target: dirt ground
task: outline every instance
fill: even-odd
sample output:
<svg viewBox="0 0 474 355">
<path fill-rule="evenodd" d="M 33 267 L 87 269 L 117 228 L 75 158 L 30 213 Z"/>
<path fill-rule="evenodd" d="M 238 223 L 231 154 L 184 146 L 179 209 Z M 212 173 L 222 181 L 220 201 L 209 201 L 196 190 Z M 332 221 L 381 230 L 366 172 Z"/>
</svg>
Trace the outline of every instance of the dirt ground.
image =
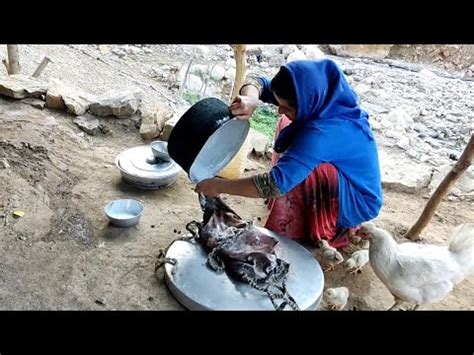
<svg viewBox="0 0 474 355">
<path fill-rule="evenodd" d="M 81 136 L 70 115 L 56 111 L 36 109 L 22 102 L 0 98 L 0 159 L 9 163 L 0 172 L 0 249 L 3 256 L 0 260 L 0 308 L 18 310 L 179 310 L 183 309 L 168 291 L 162 279 L 154 277 L 154 259 L 160 249 L 184 232 L 186 223 L 201 216 L 197 197 L 183 171 L 173 187 L 156 191 L 141 191 L 122 183 L 119 170 L 114 165 L 114 158 L 123 150 L 143 143 L 132 121 L 107 118 L 100 120 L 113 131 L 109 136 Z M 347 309 L 368 310 L 387 309 L 393 302 L 392 297 L 367 264 L 361 274 L 348 276 L 341 266 L 326 275 L 326 287 L 347 286 L 351 294 Z M 398 236 L 415 222 L 426 202 L 424 197 L 386 191 L 384 205 L 378 223 Z M 438 244 L 445 244 L 454 225 L 474 220 L 473 203 L 444 201 L 424 234 L 426 240 Z M 123 230 L 109 225 L 102 209 L 110 200 L 117 198 L 136 198 L 144 203 L 145 209 L 140 223 L 135 227 Z M 463 281 L 449 296 L 439 303 L 423 306 L 422 309 L 439 310 L 474 309 L 474 276 Z M 244 218 L 260 225 L 265 221 L 267 211 L 262 201 L 233 197 L 226 200 Z M 249 173 L 265 169 L 263 162 L 247 161 Z M 23 210 L 26 214 L 20 218 L 12 218 L 12 211 Z"/>
</svg>

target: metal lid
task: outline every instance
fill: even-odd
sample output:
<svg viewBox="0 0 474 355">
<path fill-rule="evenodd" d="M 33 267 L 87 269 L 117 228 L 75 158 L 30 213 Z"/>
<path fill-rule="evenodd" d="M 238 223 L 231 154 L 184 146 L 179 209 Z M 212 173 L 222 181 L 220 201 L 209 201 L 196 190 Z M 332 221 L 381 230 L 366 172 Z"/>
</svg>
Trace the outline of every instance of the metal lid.
<svg viewBox="0 0 474 355">
<path fill-rule="evenodd" d="M 171 292 L 182 305 L 191 310 L 274 310 L 272 303 L 266 294 L 255 289 L 247 284 L 231 279 L 225 272 L 217 273 L 209 268 L 206 263 L 207 259 L 207 252 L 197 242 L 177 241 L 168 249 L 166 257 L 177 259 L 177 265 L 165 264 L 165 281 Z M 301 310 L 316 310 L 321 302 L 324 285 L 324 275 L 319 264 L 313 255 L 305 248 L 294 240 L 289 239 L 263 228 L 258 228 L 261 232 L 278 240 L 275 250 L 278 257 L 290 263 L 290 270 L 287 282 L 287 290 L 293 297 Z"/>
</svg>

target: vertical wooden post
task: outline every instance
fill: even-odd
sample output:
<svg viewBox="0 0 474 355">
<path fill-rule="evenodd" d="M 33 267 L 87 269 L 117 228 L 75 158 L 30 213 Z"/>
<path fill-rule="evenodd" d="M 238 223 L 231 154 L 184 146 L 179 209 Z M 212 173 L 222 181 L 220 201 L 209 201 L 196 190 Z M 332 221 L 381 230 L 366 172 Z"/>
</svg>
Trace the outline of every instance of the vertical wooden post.
<svg viewBox="0 0 474 355">
<path fill-rule="evenodd" d="M 245 79 L 246 73 L 246 45 L 232 45 L 234 53 L 234 57 L 236 62 L 236 74 L 232 91 L 230 103 L 237 96 L 242 85 Z M 243 168 L 243 162 L 244 156 L 245 146 L 244 144 L 236 155 L 223 170 L 219 172 L 218 176 L 223 177 L 221 178 L 235 179 L 239 178 L 242 172 Z"/>
<path fill-rule="evenodd" d="M 231 101 L 237 96 L 240 89 L 245 79 L 246 73 L 246 45 L 232 45 L 234 53 L 234 57 L 236 62 L 236 74 L 234 83 L 231 97 Z"/>
<path fill-rule="evenodd" d="M 8 70 L 10 75 L 20 73 L 19 53 L 18 49 L 18 45 L 7 45 L 8 57 Z"/>
</svg>

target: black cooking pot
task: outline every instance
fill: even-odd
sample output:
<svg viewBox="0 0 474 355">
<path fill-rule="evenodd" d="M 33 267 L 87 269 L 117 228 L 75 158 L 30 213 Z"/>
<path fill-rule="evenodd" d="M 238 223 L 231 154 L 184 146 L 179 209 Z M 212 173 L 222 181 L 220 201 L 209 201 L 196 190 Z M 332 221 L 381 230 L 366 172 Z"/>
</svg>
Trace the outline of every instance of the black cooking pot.
<svg viewBox="0 0 474 355">
<path fill-rule="evenodd" d="M 193 105 L 179 120 L 171 132 L 168 142 L 168 152 L 172 159 L 186 171 L 191 181 L 195 183 L 213 177 L 227 165 L 239 151 L 247 136 L 250 126 L 249 121 L 233 119 L 227 104 L 216 98 L 206 98 Z"/>
</svg>

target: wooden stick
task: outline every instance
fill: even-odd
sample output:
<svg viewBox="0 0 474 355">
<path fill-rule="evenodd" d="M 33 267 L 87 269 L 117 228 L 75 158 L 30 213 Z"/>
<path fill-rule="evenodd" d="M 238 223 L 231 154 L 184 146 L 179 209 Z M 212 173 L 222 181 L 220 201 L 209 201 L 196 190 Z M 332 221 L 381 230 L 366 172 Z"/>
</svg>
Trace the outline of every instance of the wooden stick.
<svg viewBox="0 0 474 355">
<path fill-rule="evenodd" d="M 7 45 L 8 56 L 9 60 L 9 69 L 10 75 L 20 73 L 19 54 L 18 49 L 18 45 Z"/>
<path fill-rule="evenodd" d="M 39 77 L 49 62 L 51 62 L 50 58 L 49 58 L 45 56 L 42 61 L 37 68 L 33 74 L 32 77 L 37 78 Z"/>
<path fill-rule="evenodd" d="M 466 147 L 458 161 L 456 163 L 437 188 L 427 203 L 420 217 L 410 230 L 406 233 L 405 238 L 412 240 L 416 240 L 421 239 L 420 235 L 434 214 L 437 207 L 453 185 L 471 165 L 474 154 L 474 135 L 473 133 Z"/>
<path fill-rule="evenodd" d="M 191 58 L 189 62 L 186 70 L 185 75 L 181 83 L 178 91 L 178 96 L 182 97 L 181 96 L 181 95 L 184 90 L 186 86 L 187 80 L 189 73 L 193 60 L 193 58 Z"/>
<path fill-rule="evenodd" d="M 237 96 L 243 83 L 245 79 L 246 73 L 246 45 L 231 45 L 234 51 L 234 55 L 236 63 L 236 73 L 231 97 L 231 101 Z"/>
<path fill-rule="evenodd" d="M 217 64 L 215 62 L 212 66 L 208 65 L 207 75 L 205 78 L 202 86 L 200 92 L 201 97 L 205 97 L 206 92 L 207 88 L 207 83 L 208 85 L 209 80 L 211 80 L 211 75 L 213 71 Z"/>
<path fill-rule="evenodd" d="M 165 94 L 151 84 L 150 83 L 150 88 L 151 88 L 155 91 L 169 101 L 170 108 L 172 109 L 175 114 L 177 111 L 175 107 L 174 108 L 174 104 L 176 104 L 176 101 Z"/>
</svg>

